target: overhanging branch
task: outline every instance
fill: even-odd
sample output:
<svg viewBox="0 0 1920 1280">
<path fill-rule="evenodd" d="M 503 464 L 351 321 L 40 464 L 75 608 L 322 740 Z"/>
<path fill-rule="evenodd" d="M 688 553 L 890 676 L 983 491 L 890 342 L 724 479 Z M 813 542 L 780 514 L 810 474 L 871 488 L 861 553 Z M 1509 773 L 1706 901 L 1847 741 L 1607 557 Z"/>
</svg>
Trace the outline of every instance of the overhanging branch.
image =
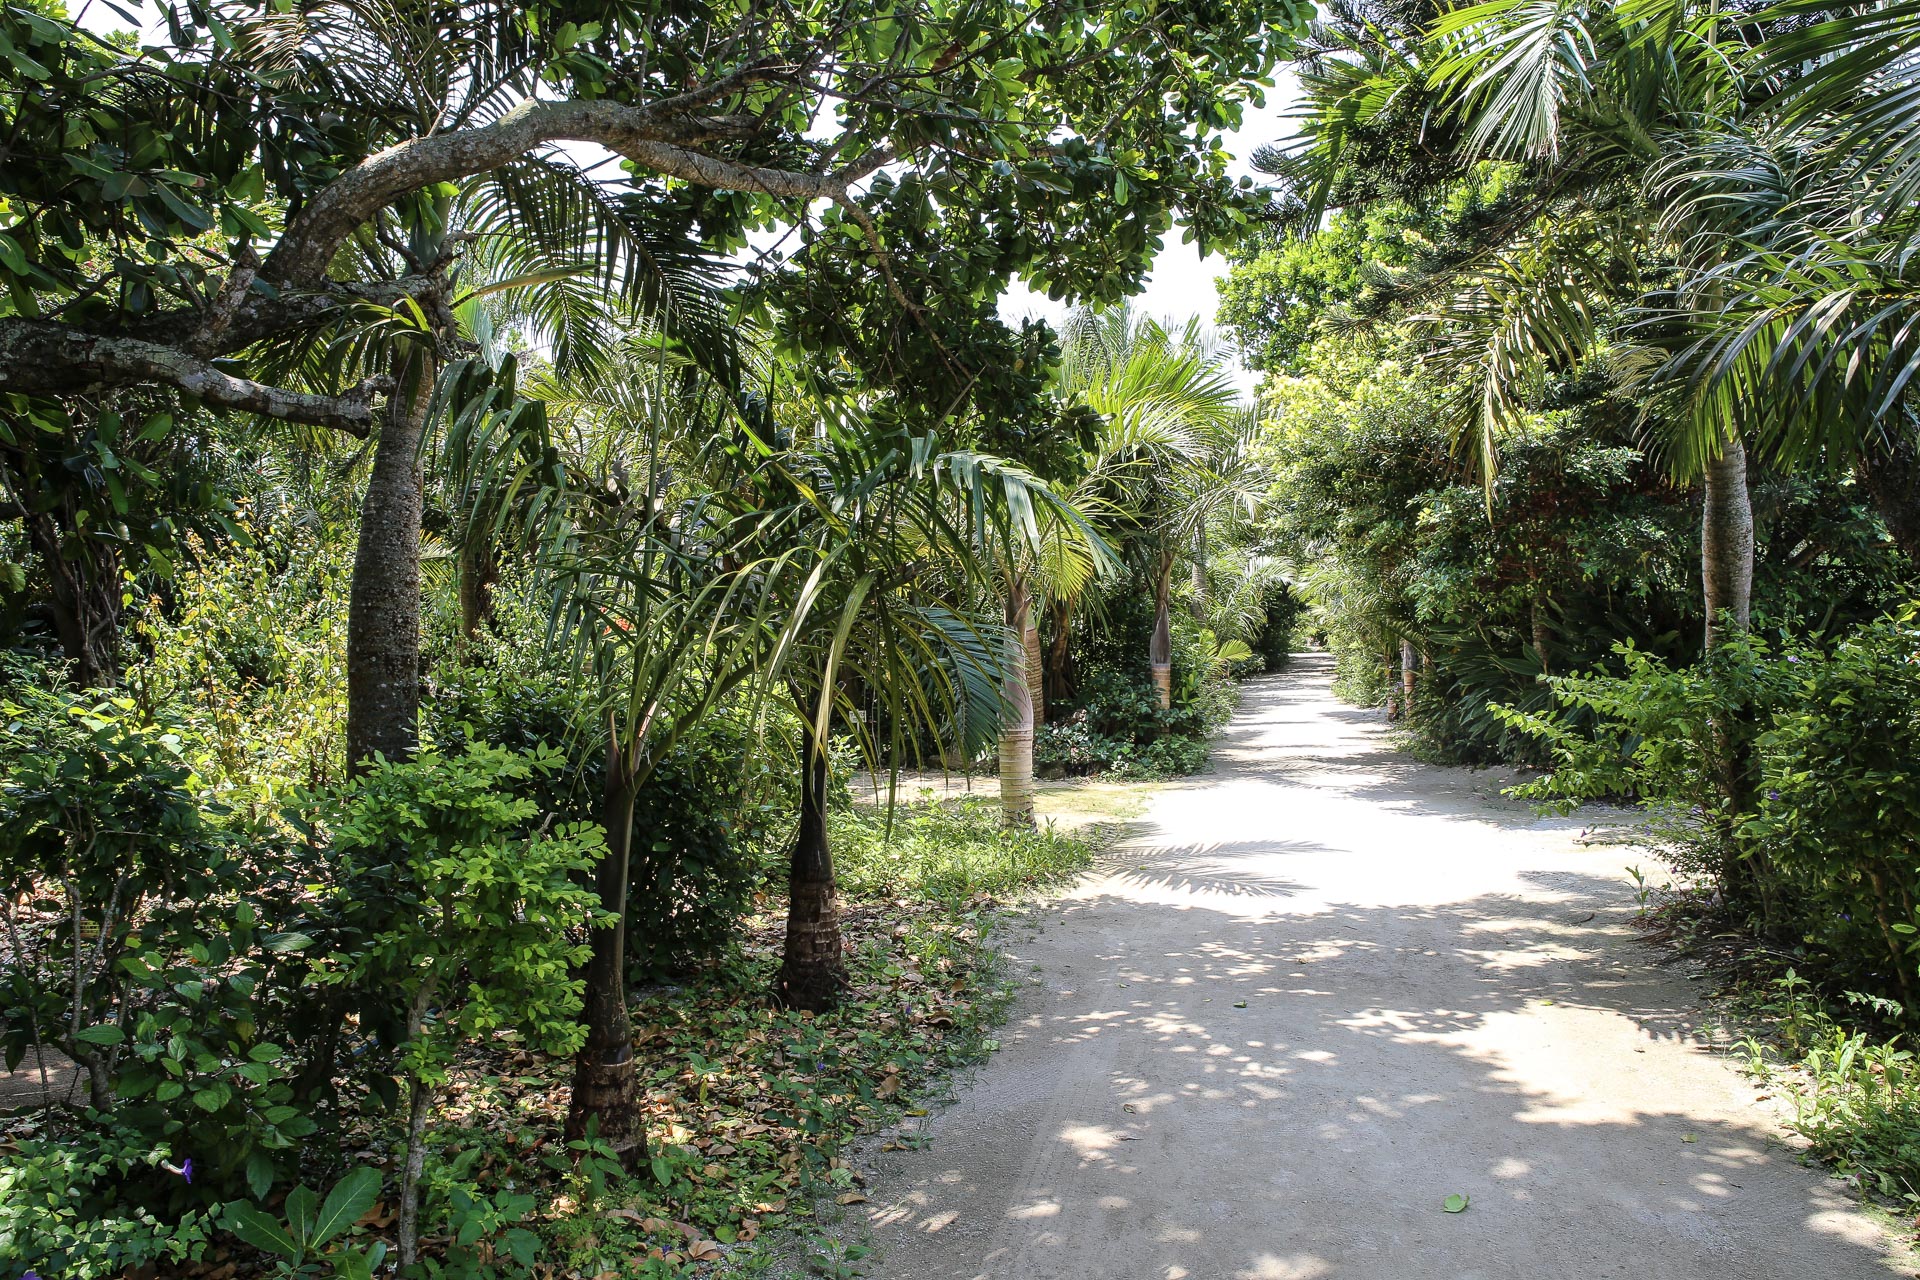
<svg viewBox="0 0 1920 1280">
<path fill-rule="evenodd" d="M 207 360 L 174 347 L 137 338 L 92 334 L 50 321 L 0 317 L 0 388 L 17 394 L 58 396 L 138 384 L 170 386 L 211 405 L 256 413 L 284 421 L 321 426 L 365 437 L 373 427 L 374 395 L 388 388 L 387 379 L 369 379 L 344 396 L 328 396 L 279 388 L 228 374 Z"/>
</svg>

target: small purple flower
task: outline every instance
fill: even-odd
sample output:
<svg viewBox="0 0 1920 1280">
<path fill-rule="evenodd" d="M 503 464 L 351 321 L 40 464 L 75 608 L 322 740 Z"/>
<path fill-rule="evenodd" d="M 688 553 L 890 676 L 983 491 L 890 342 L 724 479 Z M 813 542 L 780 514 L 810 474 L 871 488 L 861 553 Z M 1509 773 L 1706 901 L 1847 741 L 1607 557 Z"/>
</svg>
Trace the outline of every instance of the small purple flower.
<svg viewBox="0 0 1920 1280">
<path fill-rule="evenodd" d="M 19 1280 L 42 1280 L 36 1272 L 30 1270 L 23 1273 Z"/>
<path fill-rule="evenodd" d="M 191 1185 L 192 1181 L 193 1163 L 190 1157 L 183 1160 L 181 1168 L 181 1175 L 187 1184 Z"/>
<path fill-rule="evenodd" d="M 1787 655 L 1786 662 L 1794 664 L 1798 664 L 1800 660 L 1797 655 Z"/>
<path fill-rule="evenodd" d="M 1778 801 L 1780 798 L 1780 794 L 1778 790 L 1770 790 L 1767 793 L 1770 800 Z"/>
</svg>

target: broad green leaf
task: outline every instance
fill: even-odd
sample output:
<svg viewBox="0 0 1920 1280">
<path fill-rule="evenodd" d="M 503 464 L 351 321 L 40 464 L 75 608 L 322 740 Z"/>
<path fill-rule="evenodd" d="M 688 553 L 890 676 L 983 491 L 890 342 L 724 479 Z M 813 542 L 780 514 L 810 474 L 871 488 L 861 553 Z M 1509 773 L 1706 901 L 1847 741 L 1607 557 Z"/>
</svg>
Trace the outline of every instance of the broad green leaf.
<svg viewBox="0 0 1920 1280">
<path fill-rule="evenodd" d="M 318 1245 L 349 1229 L 372 1207 L 381 1189 L 382 1179 L 378 1171 L 363 1166 L 343 1177 L 330 1191 L 316 1219 L 310 1239 L 311 1244 Z"/>
</svg>

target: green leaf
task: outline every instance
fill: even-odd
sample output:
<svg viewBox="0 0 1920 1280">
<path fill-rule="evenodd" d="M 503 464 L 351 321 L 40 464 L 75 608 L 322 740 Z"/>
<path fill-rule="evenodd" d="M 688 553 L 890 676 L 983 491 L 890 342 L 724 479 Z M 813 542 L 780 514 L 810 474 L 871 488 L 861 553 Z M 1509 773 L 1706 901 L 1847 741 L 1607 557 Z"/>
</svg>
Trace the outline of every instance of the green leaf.
<svg viewBox="0 0 1920 1280">
<path fill-rule="evenodd" d="M 319 1205 L 318 1193 L 301 1184 L 288 1194 L 283 1208 L 286 1214 L 288 1228 L 303 1247 L 310 1247 L 313 1241 L 312 1231 Z"/>
<path fill-rule="evenodd" d="M 258 1249 L 278 1255 L 296 1263 L 302 1260 L 304 1252 L 281 1223 L 249 1204 L 235 1202 L 227 1207 L 226 1229 L 242 1240 Z"/>
<path fill-rule="evenodd" d="M 349 1229 L 371 1208 L 378 1196 L 383 1181 L 378 1170 L 363 1166 L 343 1177 L 330 1191 L 315 1223 L 311 1237 L 311 1244 L 318 1245 Z"/>
<path fill-rule="evenodd" d="M 264 1199 L 271 1188 L 273 1176 L 272 1160 L 264 1150 L 257 1149 L 249 1153 L 245 1166 L 245 1176 L 249 1189 L 256 1198 Z"/>
<path fill-rule="evenodd" d="M 662 1157 L 656 1156 L 651 1159 L 651 1169 L 657 1181 L 664 1186 L 670 1184 L 672 1180 L 672 1170 L 670 1164 Z"/>
<path fill-rule="evenodd" d="M 1469 1207 L 1470 1199 L 1466 1194 L 1450 1194 L 1443 1203 L 1443 1211 L 1450 1214 L 1457 1214 L 1463 1212 Z"/>
<path fill-rule="evenodd" d="M 123 1030 L 116 1024 L 101 1024 L 84 1029 L 76 1034 L 75 1039 L 84 1043 L 103 1046 L 122 1044 L 126 1038 Z"/>
</svg>

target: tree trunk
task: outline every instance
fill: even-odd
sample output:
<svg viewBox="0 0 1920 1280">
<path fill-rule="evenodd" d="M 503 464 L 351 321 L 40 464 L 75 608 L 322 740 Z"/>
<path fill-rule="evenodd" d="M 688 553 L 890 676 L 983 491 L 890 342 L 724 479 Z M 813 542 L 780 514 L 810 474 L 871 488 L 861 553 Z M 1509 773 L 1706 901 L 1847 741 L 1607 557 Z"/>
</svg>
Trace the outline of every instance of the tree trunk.
<svg viewBox="0 0 1920 1280">
<path fill-rule="evenodd" d="M 1745 632 L 1749 624 L 1754 553 L 1754 526 L 1746 473 L 1746 457 L 1743 444 L 1736 438 L 1727 441 L 1719 457 L 1709 463 L 1705 473 L 1705 496 L 1702 531 L 1702 562 L 1704 601 L 1707 617 L 1705 647 L 1710 651 L 1725 639 Z"/>
<path fill-rule="evenodd" d="M 1045 722 L 1044 668 L 1037 613 L 1030 605 L 1026 623 L 1021 632 L 1024 669 L 1033 721 L 1036 728 Z"/>
<path fill-rule="evenodd" d="M 1048 643 L 1044 683 L 1044 702 L 1056 705 L 1063 704 L 1072 697 L 1070 668 L 1071 658 L 1071 607 L 1066 601 L 1053 601 L 1050 609 L 1052 630 Z M 1046 717 L 1044 713 L 1036 715 L 1036 719 L 1044 721 Z"/>
<path fill-rule="evenodd" d="M 1190 572 L 1191 612 L 1196 620 L 1204 621 L 1206 615 L 1207 593 L 1206 563 L 1208 551 L 1207 530 L 1203 519 L 1196 529 Z"/>
<path fill-rule="evenodd" d="M 1416 673 L 1415 650 L 1411 640 L 1403 638 L 1401 643 L 1400 670 L 1403 700 L 1410 715 L 1415 687 Z"/>
<path fill-rule="evenodd" d="M 1544 587 L 1537 585 L 1531 601 L 1529 616 L 1532 648 L 1543 675 L 1550 673 L 1550 664 L 1548 642 L 1550 632 L 1546 615 L 1546 596 Z"/>
<path fill-rule="evenodd" d="M 645 1156 L 645 1135 L 640 1126 L 630 1016 L 627 1001 L 625 928 L 634 810 L 637 794 L 636 771 L 617 737 L 609 742 L 601 812 L 608 845 L 595 874 L 601 906 L 613 919 L 589 932 L 591 951 L 586 974 L 583 1015 L 588 1037 L 576 1057 L 571 1099 L 564 1129 L 569 1141 L 584 1137 L 591 1122 L 599 1138 L 609 1144 L 630 1165 Z"/>
<path fill-rule="evenodd" d="M 1856 475 L 1899 549 L 1916 566 L 1920 566 L 1920 447 L 1911 433 L 1902 433 L 1893 441 L 1880 447 L 1869 445 L 1857 462 Z"/>
<path fill-rule="evenodd" d="M 1026 667 L 1027 656 L 1033 651 L 1028 642 L 1029 634 L 1037 638 L 1032 617 L 1032 603 L 1023 579 L 1016 577 L 1010 585 L 1006 608 L 1006 620 L 1011 636 L 1008 668 L 1003 679 L 1004 719 L 999 740 L 999 777 L 1004 826 L 1012 828 L 1033 826 L 1033 761 L 1034 711 Z"/>
<path fill-rule="evenodd" d="M 822 1013 L 836 1004 L 847 982 L 835 895 L 835 882 L 827 829 L 829 762 L 825 746 L 814 742 L 811 731 L 802 732 L 804 759 L 799 820 L 790 862 L 788 911 L 782 966 L 776 979 L 774 998 L 782 1006 Z"/>
<path fill-rule="evenodd" d="M 1746 472 L 1744 444 L 1735 437 L 1706 468 L 1701 546 L 1704 602 L 1706 613 L 1705 647 L 1708 653 L 1748 630 L 1754 553 L 1754 529 Z M 1724 854 L 1720 877 L 1727 899 L 1765 912 L 1761 850 L 1748 847 L 1739 835 L 1740 817 L 1751 809 L 1757 771 L 1751 708 L 1730 705 L 1710 724 L 1723 804 L 1721 842 Z"/>
<path fill-rule="evenodd" d="M 1152 678 L 1157 690 L 1160 707 L 1165 711 L 1171 707 L 1171 642 L 1169 601 L 1174 558 L 1171 552 L 1162 552 L 1157 563 L 1155 582 L 1155 621 L 1150 643 L 1149 658 Z"/>
<path fill-rule="evenodd" d="M 122 611 L 121 559 L 108 539 L 87 536 L 50 513 L 29 513 L 24 520 L 26 534 L 50 574 L 48 598 L 55 628 L 63 653 L 71 666 L 69 678 L 74 686 L 84 688 L 103 686 L 117 675 L 117 647 Z"/>
<path fill-rule="evenodd" d="M 490 541 L 471 541 L 462 547 L 459 556 L 459 602 L 461 611 L 459 646 L 463 660 L 470 643 L 481 627 L 494 621 L 493 588 L 500 576 L 499 564 Z"/>
<path fill-rule="evenodd" d="M 437 372 L 435 356 L 422 345 L 400 358 L 401 370 L 381 426 L 363 507 L 350 596 L 347 644 L 347 751 L 350 770 L 361 768 L 377 754 L 404 760 L 417 746 L 420 650 L 420 535 L 422 511 L 420 450 L 427 410 Z"/>
</svg>

